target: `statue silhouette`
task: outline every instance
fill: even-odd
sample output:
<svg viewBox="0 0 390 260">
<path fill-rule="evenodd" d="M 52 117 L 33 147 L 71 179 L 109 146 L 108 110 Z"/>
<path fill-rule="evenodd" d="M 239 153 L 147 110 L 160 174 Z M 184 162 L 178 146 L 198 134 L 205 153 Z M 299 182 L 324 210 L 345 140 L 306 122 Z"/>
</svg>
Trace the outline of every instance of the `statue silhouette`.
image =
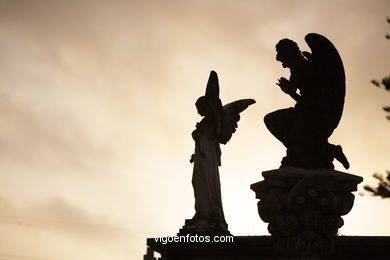
<svg viewBox="0 0 390 260">
<path fill-rule="evenodd" d="M 207 223 L 206 226 L 210 227 L 211 233 L 228 232 L 222 206 L 219 173 L 218 168 L 221 164 L 221 155 L 220 144 L 226 144 L 230 139 L 237 127 L 237 123 L 240 118 L 239 113 L 243 111 L 250 105 L 256 102 L 252 99 L 243 99 L 232 102 L 223 106 L 219 97 L 219 86 L 217 72 L 211 71 L 207 85 L 205 96 L 200 97 L 196 102 L 196 107 L 200 115 L 204 117 L 200 122 L 196 124 L 196 129 L 193 131 L 192 136 L 195 142 L 195 151 L 191 158 L 190 162 L 194 162 L 192 184 L 194 189 L 195 203 L 195 209 L 196 213 L 191 221 L 195 226 L 199 223 Z"/>
<path fill-rule="evenodd" d="M 291 96 L 296 102 L 294 107 L 275 111 L 266 115 L 263 120 L 269 130 L 287 149 L 287 155 L 282 159 L 281 167 L 291 166 L 305 168 L 325 168 L 334 169 L 332 162 L 334 158 L 341 162 L 345 168 L 349 168 L 349 163 L 342 150 L 341 146 L 331 144 L 327 141 L 340 121 L 343 109 L 345 93 L 345 75 L 342 61 L 336 49 L 330 41 L 322 35 L 311 33 L 306 35 L 305 39 L 312 52 L 301 52 L 297 44 L 289 39 L 281 39 L 276 46 L 276 60 L 282 63 L 283 68 L 290 68 L 290 79 L 280 78 L 277 84 L 283 92 Z"/>
</svg>

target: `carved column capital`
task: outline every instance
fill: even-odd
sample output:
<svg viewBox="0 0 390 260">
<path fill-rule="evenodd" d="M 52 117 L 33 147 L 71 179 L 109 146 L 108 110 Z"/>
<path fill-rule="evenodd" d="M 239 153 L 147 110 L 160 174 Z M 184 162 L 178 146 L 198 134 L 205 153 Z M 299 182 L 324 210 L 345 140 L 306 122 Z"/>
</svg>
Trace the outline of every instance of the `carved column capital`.
<svg viewBox="0 0 390 260">
<path fill-rule="evenodd" d="M 281 256 L 325 256 L 331 254 L 334 249 L 334 241 L 339 228 L 343 226 L 342 216 L 348 213 L 352 208 L 354 201 L 354 196 L 352 192 L 357 190 L 357 186 L 363 179 L 361 177 L 329 169 L 305 169 L 290 167 L 262 172 L 264 180 L 251 185 L 251 189 L 256 193 L 256 198 L 260 200 L 257 205 L 260 218 L 268 224 L 268 230 L 274 238 L 276 253 Z"/>
</svg>

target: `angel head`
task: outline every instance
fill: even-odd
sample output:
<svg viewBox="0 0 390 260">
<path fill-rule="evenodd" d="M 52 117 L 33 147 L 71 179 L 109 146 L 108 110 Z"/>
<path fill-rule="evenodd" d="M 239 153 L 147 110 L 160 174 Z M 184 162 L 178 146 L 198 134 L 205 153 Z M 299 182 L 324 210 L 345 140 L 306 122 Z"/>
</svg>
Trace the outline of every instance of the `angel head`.
<svg viewBox="0 0 390 260">
<path fill-rule="evenodd" d="M 255 100 L 251 99 L 243 99 L 232 102 L 223 106 L 221 101 L 219 97 L 219 86 L 217 73 L 215 71 L 211 71 L 207 85 L 206 90 L 205 96 L 199 97 L 195 104 L 199 114 L 210 119 L 215 123 L 219 143 L 225 144 L 229 141 L 232 135 L 236 131 L 237 123 L 240 119 L 240 113 L 246 109 L 251 104 L 255 103 Z"/>
<path fill-rule="evenodd" d="M 207 116 L 209 113 L 208 105 L 207 104 L 206 98 L 207 97 L 203 96 L 199 98 L 198 99 L 195 104 L 199 115 L 203 116 Z"/>
<path fill-rule="evenodd" d="M 286 38 L 281 40 L 276 44 L 276 52 L 277 50 L 276 60 L 281 62 L 283 67 L 286 68 L 290 68 L 294 61 L 303 57 L 301 52 L 296 42 L 293 41 L 289 39 Z"/>
<path fill-rule="evenodd" d="M 196 107 L 199 115 L 206 117 L 214 117 L 216 113 L 220 113 L 220 110 L 222 106 L 221 100 L 219 98 L 217 99 L 210 99 L 205 96 L 199 97 L 195 104 Z"/>
</svg>

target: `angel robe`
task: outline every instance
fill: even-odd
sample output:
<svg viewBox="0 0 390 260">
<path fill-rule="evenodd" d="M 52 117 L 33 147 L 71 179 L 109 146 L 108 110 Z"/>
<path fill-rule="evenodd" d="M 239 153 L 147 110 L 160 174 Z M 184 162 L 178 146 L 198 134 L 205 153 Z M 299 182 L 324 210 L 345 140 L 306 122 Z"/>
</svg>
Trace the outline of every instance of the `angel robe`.
<svg viewBox="0 0 390 260">
<path fill-rule="evenodd" d="M 205 116 L 196 126 L 196 130 L 193 131 L 192 135 L 195 142 L 194 164 L 192 180 L 192 184 L 194 189 L 195 203 L 195 219 L 201 219 L 225 222 L 225 220 L 222 206 L 220 182 L 218 167 L 220 164 L 220 158 L 221 154 L 220 147 L 217 137 L 217 131 L 215 121 Z"/>
</svg>

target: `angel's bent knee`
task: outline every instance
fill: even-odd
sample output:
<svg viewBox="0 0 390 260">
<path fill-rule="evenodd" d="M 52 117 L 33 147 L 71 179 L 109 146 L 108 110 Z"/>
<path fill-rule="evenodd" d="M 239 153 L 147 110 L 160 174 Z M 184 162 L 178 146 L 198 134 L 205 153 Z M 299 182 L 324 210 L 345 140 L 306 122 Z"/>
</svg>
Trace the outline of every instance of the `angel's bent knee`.
<svg viewBox="0 0 390 260">
<path fill-rule="evenodd" d="M 275 112 L 272 112 L 270 113 L 263 117 L 265 118 L 263 119 L 266 126 L 269 130 L 271 130 L 273 125 L 275 124 Z"/>
</svg>

